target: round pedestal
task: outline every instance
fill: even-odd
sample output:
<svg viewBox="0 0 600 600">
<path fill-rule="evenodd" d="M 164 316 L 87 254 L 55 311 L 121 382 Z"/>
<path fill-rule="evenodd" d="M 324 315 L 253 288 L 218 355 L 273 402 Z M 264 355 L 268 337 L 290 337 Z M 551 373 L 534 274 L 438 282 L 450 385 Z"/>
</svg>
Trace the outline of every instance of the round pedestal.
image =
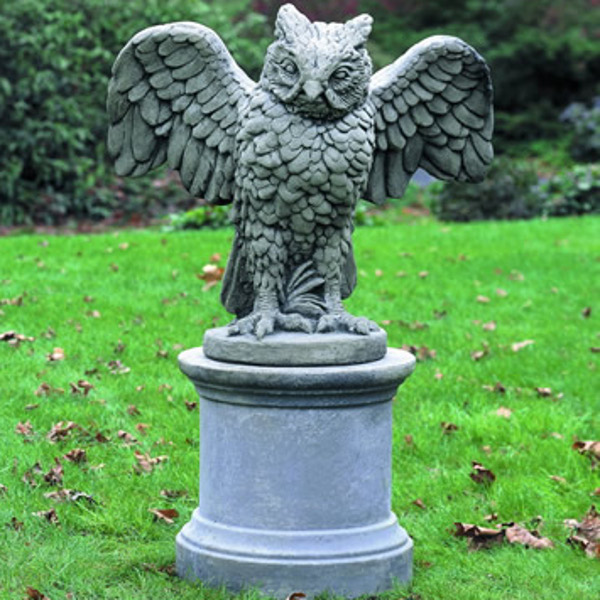
<svg viewBox="0 0 600 600">
<path fill-rule="evenodd" d="M 394 580 L 409 581 L 412 568 L 412 541 L 398 523 L 390 508 L 391 468 L 391 401 L 398 387 L 414 369 L 414 356 L 391 348 L 382 359 L 363 364 L 340 366 L 285 367 L 232 364 L 208 359 L 199 347 L 180 354 L 180 367 L 196 386 L 201 400 L 200 463 L 200 506 L 176 538 L 178 575 L 236 591 L 246 587 L 257 587 L 267 594 L 282 599 L 295 590 L 312 596 L 325 591 L 350 597 L 381 592 L 392 587 Z"/>
</svg>

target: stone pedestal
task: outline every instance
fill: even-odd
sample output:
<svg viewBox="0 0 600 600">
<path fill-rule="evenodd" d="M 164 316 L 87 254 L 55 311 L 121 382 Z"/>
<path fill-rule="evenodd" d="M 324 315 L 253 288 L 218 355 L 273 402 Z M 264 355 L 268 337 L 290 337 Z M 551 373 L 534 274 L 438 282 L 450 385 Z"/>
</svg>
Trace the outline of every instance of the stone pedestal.
<svg viewBox="0 0 600 600">
<path fill-rule="evenodd" d="M 201 347 L 181 353 L 180 366 L 199 392 L 201 404 L 200 435 L 200 502 L 192 517 L 176 537 L 177 569 L 180 576 L 236 591 L 246 587 L 257 587 L 267 594 L 281 599 L 297 590 L 312 596 L 324 591 L 351 597 L 389 590 L 395 580 L 403 582 L 410 580 L 412 567 L 412 541 L 397 522 L 390 503 L 391 473 L 392 399 L 399 385 L 409 376 L 415 366 L 412 354 L 390 348 L 382 359 L 360 364 L 317 366 L 264 366 L 223 362 L 206 357 Z"/>
</svg>

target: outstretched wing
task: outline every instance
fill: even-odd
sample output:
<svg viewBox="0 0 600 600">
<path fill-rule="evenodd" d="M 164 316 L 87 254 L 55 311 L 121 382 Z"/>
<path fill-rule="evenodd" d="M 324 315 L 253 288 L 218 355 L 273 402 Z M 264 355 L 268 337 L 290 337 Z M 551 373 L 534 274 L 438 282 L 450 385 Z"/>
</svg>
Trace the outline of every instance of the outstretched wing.
<svg viewBox="0 0 600 600">
<path fill-rule="evenodd" d="M 120 52 L 113 66 L 107 101 L 110 123 L 108 138 L 108 149 L 119 175 L 142 175 L 166 161 L 171 168 L 179 171 L 184 186 L 195 196 L 200 196 L 213 203 L 227 203 L 232 201 L 234 178 L 233 150 L 240 109 L 256 85 L 235 62 L 220 39 L 212 30 L 193 22 L 180 22 L 148 28 L 135 35 Z"/>
<path fill-rule="evenodd" d="M 364 198 L 380 204 L 390 197 L 400 197 L 414 172 L 420 166 L 439 179 L 478 182 L 482 180 L 493 157 L 491 141 L 493 126 L 492 87 L 489 69 L 482 57 L 471 47 L 458 38 L 446 36 L 433 36 L 415 45 L 392 64 L 380 70 L 372 77 L 368 99 L 375 111 L 376 143 L 373 164 Z"/>
</svg>

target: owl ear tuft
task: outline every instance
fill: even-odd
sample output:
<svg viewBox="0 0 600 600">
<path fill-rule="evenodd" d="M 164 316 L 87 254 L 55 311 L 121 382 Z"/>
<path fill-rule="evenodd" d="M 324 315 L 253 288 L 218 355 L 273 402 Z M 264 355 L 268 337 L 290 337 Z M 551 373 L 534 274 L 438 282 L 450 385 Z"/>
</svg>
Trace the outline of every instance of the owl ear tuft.
<svg viewBox="0 0 600 600">
<path fill-rule="evenodd" d="M 345 24 L 345 26 L 352 34 L 355 39 L 355 47 L 358 48 L 362 47 L 366 43 L 372 28 L 373 18 L 367 14 L 362 14 L 352 19 Z"/>
<path fill-rule="evenodd" d="M 275 24 L 275 37 L 278 39 L 289 39 L 303 35 L 311 25 L 311 21 L 291 4 L 285 4 L 279 9 Z"/>
</svg>

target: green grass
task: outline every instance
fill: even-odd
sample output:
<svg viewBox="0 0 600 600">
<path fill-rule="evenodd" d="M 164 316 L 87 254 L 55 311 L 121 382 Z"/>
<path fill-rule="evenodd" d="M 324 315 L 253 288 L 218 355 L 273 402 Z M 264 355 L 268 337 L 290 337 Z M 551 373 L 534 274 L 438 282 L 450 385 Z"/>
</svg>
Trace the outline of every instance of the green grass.
<svg viewBox="0 0 600 600">
<path fill-rule="evenodd" d="M 425 220 L 384 227 L 361 228 L 354 234 L 360 283 L 347 305 L 352 312 L 387 322 L 390 345 L 414 344 L 436 350 L 435 358 L 420 363 L 395 400 L 393 509 L 415 541 L 415 577 L 410 589 L 399 588 L 384 596 L 392 600 L 411 596 L 425 600 L 539 599 L 590 600 L 600 597 L 599 564 L 565 543 L 564 518 L 581 518 L 594 500 L 591 494 L 600 483 L 588 460 L 571 449 L 573 439 L 598 439 L 599 386 L 596 355 L 589 348 L 600 345 L 597 322 L 599 289 L 600 221 L 589 218 L 525 222 L 445 225 Z M 225 598 L 228 594 L 191 585 L 156 569 L 174 562 L 174 535 L 195 508 L 198 477 L 198 411 L 185 408 L 196 394 L 176 366 L 177 349 L 200 345 L 204 330 L 230 319 L 218 302 L 219 286 L 204 292 L 196 276 L 215 252 L 226 256 L 233 235 L 230 230 L 165 234 L 147 231 L 64 237 L 19 236 L 0 239 L 0 300 L 23 296 L 22 305 L 0 305 L 0 332 L 12 329 L 37 339 L 14 348 L 0 342 L 0 483 L 9 488 L 0 500 L 0 598 L 23 598 L 28 585 L 53 599 L 106 599 Z M 554 550 L 536 551 L 509 545 L 481 552 L 468 552 L 465 541 L 451 536 L 455 520 L 483 524 L 483 516 L 496 511 L 501 521 L 527 522 L 539 514 L 545 521 L 541 531 L 556 543 Z M 38 460 L 46 472 L 56 458 L 77 447 L 87 450 L 88 464 L 78 465 L 64 461 L 64 486 L 91 494 L 100 504 L 94 508 L 81 503 L 55 504 L 43 495 L 52 489 L 43 483 L 33 489 L 20 478 Z M 100 444 L 82 430 L 53 445 L 46 438 L 47 431 L 58 421 L 72 420 L 93 435 L 99 430 L 112 439 Z M 170 458 L 151 473 L 139 475 L 133 471 L 135 449 Z M 498 477 L 490 487 L 481 487 L 468 478 L 472 459 L 480 461 Z M 174 526 L 154 522 L 148 509 L 173 506 L 181 513 Z M 95 387 L 87 396 L 70 394 L 69 383 L 87 378 Z M 31 514 L 54 506 L 62 524 L 58 528 Z M 163 488 L 186 490 L 189 495 L 170 502 L 159 495 Z M 66 392 L 40 397 L 33 394 L 43 381 Z M 29 439 L 15 433 L 16 423 L 30 420 L 35 432 Z M 111 374 L 106 364 L 117 358 L 131 370 L 126 374 Z M 122 429 L 138 437 L 140 444 L 127 447 L 116 434 Z M 66 359 L 51 363 L 45 358 L 56 346 L 65 350 Z M 450 421 L 460 428 L 451 435 L 442 435 L 441 421 Z M 477 362 L 470 356 L 486 342 L 489 354 Z M 507 388 L 505 395 L 482 388 L 499 381 Z M 530 339 L 536 341 L 515 354 L 510 344 Z M 539 397 L 534 387 L 552 387 L 553 397 Z M 512 410 L 509 420 L 495 414 L 500 405 Z M 24 525 L 20 530 L 4 526 L 14 517 Z M 145 437 L 134 428 L 139 422 L 149 424 Z M 495 320 L 496 330 L 486 332 L 481 324 Z M 141 414 L 131 416 L 126 409 L 133 403 Z M 584 307 L 593 307 L 590 318 L 582 317 Z M 478 294 L 490 298 L 488 303 L 477 302 Z M 567 483 L 552 481 L 551 475 L 563 477 Z M 411 503 L 420 497 L 425 510 Z"/>
</svg>

